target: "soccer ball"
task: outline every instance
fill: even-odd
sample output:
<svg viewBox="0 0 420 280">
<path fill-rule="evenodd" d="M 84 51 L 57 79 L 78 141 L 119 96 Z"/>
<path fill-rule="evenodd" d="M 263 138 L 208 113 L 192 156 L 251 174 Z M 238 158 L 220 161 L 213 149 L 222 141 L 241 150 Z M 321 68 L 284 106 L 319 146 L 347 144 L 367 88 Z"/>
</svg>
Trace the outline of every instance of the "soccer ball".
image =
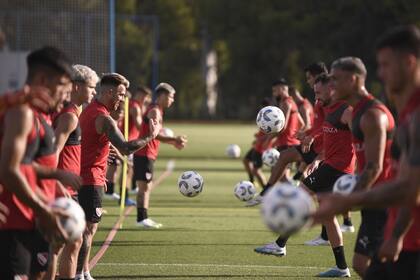
<svg viewBox="0 0 420 280">
<path fill-rule="evenodd" d="M 270 167 L 271 167 L 275 166 L 279 158 L 280 154 L 280 152 L 276 149 L 274 147 L 263 152 L 262 156 L 262 160 L 264 164 Z"/>
<path fill-rule="evenodd" d="M 70 240 L 74 241 L 80 238 L 85 229 L 86 225 L 85 214 L 83 210 L 79 204 L 70 198 L 60 197 L 55 200 L 52 204 L 52 208 L 60 209 L 64 210 L 68 217 L 66 218 L 61 218 L 60 221 L 63 228 L 66 232 Z"/>
<path fill-rule="evenodd" d="M 260 130 L 267 134 L 272 133 L 276 133 L 280 131 L 284 128 L 285 124 L 285 118 L 284 114 L 281 109 L 275 106 L 267 106 L 263 108 L 262 108 L 257 115 L 256 122 Z"/>
<path fill-rule="evenodd" d="M 345 174 L 338 178 L 334 184 L 333 188 L 333 192 L 335 193 L 339 193 L 344 195 L 348 195 L 349 194 L 353 191 L 358 179 L 356 175 L 349 174 Z"/>
<path fill-rule="evenodd" d="M 203 179 L 201 175 L 194 171 L 187 171 L 183 173 L 182 173 L 178 179 L 178 184 L 179 190 L 184 196 L 191 197 L 197 196 L 198 194 L 202 192 L 204 183 Z"/>
<path fill-rule="evenodd" d="M 162 128 L 160 132 L 160 134 L 166 137 L 174 137 L 174 132 L 169 128 Z"/>
<path fill-rule="evenodd" d="M 237 183 L 234 188 L 234 194 L 239 200 L 244 201 L 248 201 L 253 198 L 256 192 L 256 190 L 252 182 L 248 181 L 242 181 L 238 183 Z"/>
<path fill-rule="evenodd" d="M 226 155 L 231 158 L 239 158 L 240 156 L 241 150 L 239 146 L 235 144 L 230 144 L 232 145 L 228 145 L 226 149 Z"/>
<path fill-rule="evenodd" d="M 309 194 L 304 190 L 298 187 L 296 187 L 288 183 L 280 183 L 280 182 L 271 187 L 271 188 L 263 197 L 261 211 L 262 216 L 265 223 L 271 230 L 283 236 L 289 235 L 295 233 L 303 227 L 309 225 L 309 215 L 315 211 L 315 203 Z"/>
</svg>

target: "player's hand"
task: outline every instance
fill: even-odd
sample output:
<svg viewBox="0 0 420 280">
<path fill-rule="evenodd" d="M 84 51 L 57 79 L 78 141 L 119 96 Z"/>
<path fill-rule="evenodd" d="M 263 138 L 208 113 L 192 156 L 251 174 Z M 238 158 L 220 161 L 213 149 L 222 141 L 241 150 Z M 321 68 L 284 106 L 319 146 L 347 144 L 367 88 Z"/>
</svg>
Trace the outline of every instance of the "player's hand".
<svg viewBox="0 0 420 280">
<path fill-rule="evenodd" d="M 160 123 L 154 119 L 150 119 L 149 122 L 149 127 L 150 135 L 152 138 L 156 138 L 159 134 L 162 128 Z"/>
<path fill-rule="evenodd" d="M 25 85 L 23 89 L 23 92 L 25 96 L 25 102 L 26 102 L 35 107 L 43 111 L 44 112 L 48 112 L 51 107 L 53 106 L 54 102 L 49 93 L 51 92 L 46 87 L 38 86 L 31 86 Z"/>
<path fill-rule="evenodd" d="M 319 207 L 312 215 L 314 225 L 317 224 L 322 223 L 331 219 L 337 214 L 342 213 L 349 211 L 351 207 L 349 197 L 338 194 L 332 193 L 328 193 L 326 194 L 321 194 L 317 196 L 319 203 Z"/>
<path fill-rule="evenodd" d="M 185 135 L 183 136 L 178 136 L 175 138 L 174 145 L 177 149 L 181 150 L 182 149 L 186 146 L 186 144 L 188 141 L 186 136 Z"/>
<path fill-rule="evenodd" d="M 315 139 L 311 136 L 305 136 L 301 141 L 302 150 L 304 153 L 308 153 L 310 150 L 310 148 L 314 140 Z"/>
<path fill-rule="evenodd" d="M 79 190 L 82 185 L 82 178 L 79 176 L 73 173 L 58 169 L 56 179 L 60 181 L 63 184 L 71 187 L 75 190 Z"/>
<path fill-rule="evenodd" d="M 40 230 L 43 234 L 45 238 L 48 242 L 62 243 L 68 240 L 68 236 L 61 224 L 60 219 L 64 219 L 68 217 L 68 216 L 63 209 L 54 209 L 48 206 L 37 212 L 38 220 L 38 225 Z"/>
<path fill-rule="evenodd" d="M 119 163 L 123 161 L 123 159 L 120 153 L 111 145 L 110 148 L 108 158 L 108 165 L 114 165 L 112 164 L 119 165 Z"/>
<path fill-rule="evenodd" d="M 304 141 L 303 140 L 306 136 L 306 135 L 305 131 L 301 130 L 300 130 L 296 133 L 295 137 L 300 141 Z"/>
<path fill-rule="evenodd" d="M 386 261 L 396 262 L 398 259 L 403 246 L 403 238 L 399 238 L 399 239 L 392 237 L 391 238 L 383 242 L 380 248 L 378 253 L 378 257 L 381 262 L 388 262 Z"/>
<path fill-rule="evenodd" d="M 306 176 L 307 176 L 315 171 L 318 167 L 321 161 L 319 160 L 314 160 L 311 164 L 307 166 L 306 172 Z"/>
</svg>

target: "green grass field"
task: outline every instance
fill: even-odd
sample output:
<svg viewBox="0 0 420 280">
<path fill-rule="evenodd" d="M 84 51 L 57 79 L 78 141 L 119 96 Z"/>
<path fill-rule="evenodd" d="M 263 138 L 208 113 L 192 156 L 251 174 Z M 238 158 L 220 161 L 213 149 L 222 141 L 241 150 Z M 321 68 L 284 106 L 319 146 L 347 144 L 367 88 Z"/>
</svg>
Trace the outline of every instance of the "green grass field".
<svg viewBox="0 0 420 280">
<path fill-rule="evenodd" d="M 267 230 L 261 221 L 258 207 L 246 208 L 233 195 L 233 187 L 238 181 L 248 179 L 240 160 L 227 159 L 224 154 L 226 145 L 233 143 L 240 145 L 243 154 L 247 151 L 253 139 L 254 125 L 167 124 L 178 134 L 187 134 L 189 141 L 188 146 L 183 152 L 162 144 L 160 159 L 156 163 L 156 179 L 164 170 L 168 160 L 174 159 L 176 164 L 173 173 L 153 191 L 149 216 L 165 226 L 158 230 L 143 230 L 135 227 L 135 209 L 124 221 L 123 228 L 119 230 L 108 250 L 92 271 L 92 275 L 97 279 L 312 279 L 318 273 L 334 265 L 334 259 L 330 247 L 304 247 L 303 242 L 312 238 L 319 234 L 320 226 L 299 234 L 289 239 L 286 258 L 260 255 L 253 252 L 254 247 L 273 241 L 277 237 Z M 203 176 L 205 183 L 203 192 L 195 198 L 183 197 L 178 191 L 176 182 L 179 174 L 187 170 L 196 170 Z M 115 202 L 104 201 L 108 214 L 104 216 L 95 239 L 92 257 L 102 245 L 103 241 L 118 218 L 119 210 Z M 355 234 L 344 234 L 347 261 L 350 267 L 353 253 Z M 354 213 L 353 218 L 355 225 L 359 225 L 359 215 Z M 359 279 L 356 274 L 352 270 L 352 279 Z"/>
</svg>

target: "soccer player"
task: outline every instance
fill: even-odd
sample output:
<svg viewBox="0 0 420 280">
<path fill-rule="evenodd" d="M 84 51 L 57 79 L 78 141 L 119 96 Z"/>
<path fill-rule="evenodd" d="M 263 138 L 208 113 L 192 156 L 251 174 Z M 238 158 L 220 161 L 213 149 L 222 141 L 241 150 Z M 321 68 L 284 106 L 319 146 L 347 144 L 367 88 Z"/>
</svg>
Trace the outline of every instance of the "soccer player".
<svg viewBox="0 0 420 280">
<path fill-rule="evenodd" d="M 148 123 L 149 131 L 133 141 L 125 141 L 123 136 L 117 126 L 115 121 L 110 117 L 110 111 L 116 110 L 121 102 L 123 102 L 129 82 L 121 75 L 117 73 L 104 74 L 100 81 L 100 88 L 98 97 L 87 106 L 81 114 L 79 119 L 81 130 L 81 170 L 80 174 L 83 180 L 83 185 L 79 191 L 78 196 L 79 202 L 85 212 L 87 224 L 84 234 L 84 240 L 79 253 L 79 261 L 83 266 L 83 278 L 81 269 L 77 268 L 76 279 L 92 279 L 89 270 L 89 256 L 93 237 L 96 232 L 102 213 L 102 203 L 101 196 L 102 190 L 105 186 L 105 180 L 107 161 L 110 147 L 110 143 L 123 154 L 127 155 L 136 151 L 146 145 L 156 137 L 160 129 L 160 124 L 153 120 Z"/>
<path fill-rule="evenodd" d="M 343 211 L 347 211 L 353 207 L 364 207 L 377 208 L 390 207 L 384 235 L 385 240 L 366 272 L 365 279 L 377 279 L 378 275 L 383 279 L 419 279 L 420 275 L 418 264 L 420 248 L 420 204 L 419 195 L 420 186 L 418 178 L 419 170 L 419 162 L 420 93 L 420 30 L 414 26 L 401 26 L 390 30 L 383 35 L 378 42 L 376 50 L 378 65 L 378 74 L 384 83 L 387 93 L 394 102 L 399 115 L 395 149 L 393 149 L 393 157 L 399 160 L 398 170 L 396 179 L 382 184 L 375 188 L 365 191 L 356 192 L 348 196 L 328 195 L 322 198 L 323 202 L 313 217 L 318 221 L 323 220 Z"/>
<path fill-rule="evenodd" d="M 20 105 L 6 111 L 1 120 L 2 143 L 0 161 L 0 175 L 4 189 L 0 196 L 0 202 L 5 204 L 9 209 L 9 215 L 7 220 L 0 228 L 0 242 L 1 246 L 0 255 L 0 279 L 20 279 L 29 277 L 33 250 L 32 241 L 35 234 L 35 215 L 38 219 L 40 227 L 48 241 L 63 242 L 67 237 L 61 226 L 59 219 L 63 217 L 62 211 L 52 208 L 40 197 L 34 165 L 34 159 L 39 150 L 40 134 L 39 136 L 40 124 L 37 117 L 38 111 L 27 105 Z M 28 73 L 26 85 L 35 88 L 40 88 L 48 92 L 52 100 L 49 109 L 53 110 L 58 108 L 71 83 L 71 64 L 68 58 L 59 50 L 51 47 L 46 47 L 32 52 L 27 56 Z"/>
<path fill-rule="evenodd" d="M 154 162 L 158 155 L 160 143 L 161 142 L 173 145 L 176 149 L 183 149 L 187 143 L 187 139 L 183 136 L 170 137 L 159 134 L 154 140 L 148 143 L 145 147 L 134 154 L 134 174 L 133 178 L 136 182 L 138 188 L 137 201 L 137 225 L 146 228 L 160 228 L 162 225 L 148 218 L 148 213 L 150 196 L 153 186 L 152 182 L 154 169 Z M 170 107 L 174 101 L 175 95 L 175 89 L 170 85 L 166 83 L 161 83 L 155 88 L 156 99 L 147 109 L 143 117 L 143 121 L 140 132 L 140 135 L 144 135 L 148 133 L 150 120 L 156 122 L 162 125 L 163 121 L 163 116 L 164 110 Z"/>
<path fill-rule="evenodd" d="M 43 111 L 48 111 L 50 107 L 54 105 L 54 101 L 52 99 L 49 95 L 48 91 L 44 88 L 37 87 L 33 86 L 24 85 L 20 91 L 6 93 L 0 96 L 0 112 L 7 110 L 8 108 L 27 103 L 34 107 L 35 107 Z"/>
<path fill-rule="evenodd" d="M 96 93 L 95 89 L 99 79 L 95 71 L 84 65 L 73 65 L 72 92 L 71 90 L 70 101 L 54 118 L 53 123 L 55 130 L 57 152 L 59 155 L 58 164 L 58 168 L 64 170 L 71 172 L 75 174 L 80 174 L 81 146 L 81 130 L 79 122 L 79 117 L 82 111 L 82 106 L 91 102 Z M 66 244 L 61 253 L 62 262 L 60 263 L 59 270 L 60 279 L 73 279 L 76 273 L 77 259 L 80 247 L 82 243 L 82 236 L 79 240 Z M 67 191 L 75 201 L 78 201 L 76 190 L 70 186 L 66 186 Z M 51 274 L 55 275 L 54 268 Z M 52 262 L 56 261 L 56 255 Z"/>
<path fill-rule="evenodd" d="M 355 158 L 354 151 L 351 140 L 351 135 L 349 126 L 351 115 L 351 108 L 345 102 L 333 100 L 325 109 L 325 119 L 322 127 L 324 136 L 324 160 L 316 170 L 302 181 L 304 187 L 308 189 L 308 192 L 320 193 L 325 192 L 331 192 L 335 181 L 341 176 L 345 174 L 350 174 L 354 172 Z M 318 275 L 320 277 L 349 277 L 350 273 L 345 259 L 342 234 L 336 217 L 324 221 L 324 222 L 333 252 L 335 258 L 336 266 Z M 275 242 L 256 248 L 255 251 L 259 253 L 276 255 L 281 256 L 286 254 L 286 244 L 288 237 L 279 237 Z M 329 98 L 333 98 L 331 84 L 328 76 L 318 77 L 315 87 L 316 98 L 327 103 Z"/>
<path fill-rule="evenodd" d="M 312 127 L 314 118 L 314 109 L 310 101 L 302 96 L 297 88 L 290 86 L 289 89 L 289 93 L 295 102 L 298 108 L 299 113 L 303 120 L 304 124 L 302 128 L 299 130 L 303 131 L 307 131 Z"/>
<path fill-rule="evenodd" d="M 353 143 L 356 151 L 358 180 L 354 190 L 361 190 L 377 187 L 378 183 L 390 180 L 392 176 L 391 151 L 392 138 L 394 130 L 394 120 L 392 115 L 388 109 L 379 101 L 369 94 L 365 87 L 365 81 L 367 73 L 365 66 L 359 58 L 351 57 L 344 57 L 333 62 L 331 69 L 332 84 L 336 92 L 335 97 L 346 102 L 353 107 L 352 126 Z M 385 209 L 366 209 L 361 209 L 362 219 L 358 234 L 356 241 L 355 252 L 353 259 L 353 269 L 363 278 L 372 258 L 383 240 L 383 235 L 387 214 Z"/>
</svg>

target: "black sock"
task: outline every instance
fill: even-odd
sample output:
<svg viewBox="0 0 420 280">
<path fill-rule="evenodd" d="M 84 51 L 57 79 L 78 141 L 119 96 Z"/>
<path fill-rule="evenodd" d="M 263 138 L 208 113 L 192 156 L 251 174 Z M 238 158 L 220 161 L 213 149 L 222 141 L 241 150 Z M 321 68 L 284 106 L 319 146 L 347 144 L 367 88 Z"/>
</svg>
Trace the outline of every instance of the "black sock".
<svg viewBox="0 0 420 280">
<path fill-rule="evenodd" d="M 337 246 L 339 247 L 332 248 L 334 255 L 337 267 L 340 269 L 345 269 L 347 268 L 346 259 L 345 261 L 344 247 L 342 246 Z"/>
<path fill-rule="evenodd" d="M 114 192 L 114 183 L 111 182 L 107 182 L 106 185 L 107 185 L 107 189 L 106 194 L 113 194 Z"/>
<path fill-rule="evenodd" d="M 252 184 L 254 181 L 254 176 L 250 174 L 248 174 L 249 176 L 249 180 Z"/>
<path fill-rule="evenodd" d="M 272 186 L 267 183 L 264 187 L 263 185 L 263 189 L 260 193 L 261 196 L 265 196 L 264 195 L 270 188 Z"/>
<path fill-rule="evenodd" d="M 275 241 L 278 246 L 283 248 L 284 247 L 286 246 L 287 241 L 289 237 L 288 236 L 286 237 L 280 237 Z"/>
<path fill-rule="evenodd" d="M 343 224 L 347 226 L 352 226 L 353 225 L 350 217 L 344 217 L 343 220 Z"/>
<path fill-rule="evenodd" d="M 322 228 L 321 235 L 320 235 L 323 240 L 328 240 L 328 237 L 326 228 L 323 224 Z"/>
<path fill-rule="evenodd" d="M 300 180 L 303 174 L 303 173 L 299 171 L 297 172 L 296 173 L 293 177 L 293 180 Z"/>
<path fill-rule="evenodd" d="M 139 208 L 141 207 L 137 208 L 137 222 L 143 221 L 143 220 L 148 218 L 147 209 L 145 208 Z"/>
</svg>

